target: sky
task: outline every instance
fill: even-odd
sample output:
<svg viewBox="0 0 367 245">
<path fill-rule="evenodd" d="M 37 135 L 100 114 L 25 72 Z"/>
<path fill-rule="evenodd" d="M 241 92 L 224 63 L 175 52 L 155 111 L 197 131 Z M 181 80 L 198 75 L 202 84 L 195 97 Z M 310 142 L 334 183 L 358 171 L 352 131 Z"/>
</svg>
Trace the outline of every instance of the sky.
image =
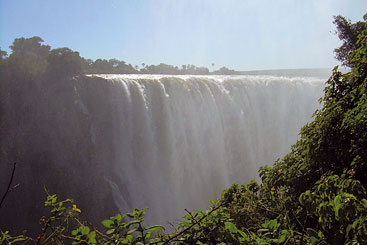
<svg viewBox="0 0 367 245">
<path fill-rule="evenodd" d="M 179 66 L 189 64 L 216 69 L 224 66 L 237 70 L 289 69 L 300 68 L 330 68 L 340 63 L 335 60 L 333 50 L 342 44 L 335 33 L 336 28 L 332 22 L 335 15 L 342 15 L 354 22 L 360 20 L 367 11 L 367 0 L 192 0 L 24 0 L 0 0 L 0 48 L 10 53 L 9 47 L 15 38 L 38 36 L 53 48 L 67 47 L 78 52 L 83 57 L 95 60 L 99 58 L 107 59 L 116 58 L 137 66 L 163 63 Z"/>
</svg>

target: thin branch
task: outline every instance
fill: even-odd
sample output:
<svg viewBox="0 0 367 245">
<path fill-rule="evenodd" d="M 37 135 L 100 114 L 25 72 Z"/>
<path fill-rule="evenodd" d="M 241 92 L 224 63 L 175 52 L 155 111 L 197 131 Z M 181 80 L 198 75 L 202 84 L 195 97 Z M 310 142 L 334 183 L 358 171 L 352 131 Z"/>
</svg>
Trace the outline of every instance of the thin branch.
<svg viewBox="0 0 367 245">
<path fill-rule="evenodd" d="M 89 241 L 81 239 L 76 237 L 68 236 L 69 235 L 60 234 L 60 238 L 61 237 L 72 240 L 85 243 L 89 243 L 87 242 Z"/>
<path fill-rule="evenodd" d="M 174 230 L 174 232 L 178 232 L 177 228 L 176 227 L 173 223 L 169 222 L 168 223 Z"/>
<path fill-rule="evenodd" d="M 305 221 L 303 227 L 302 235 L 300 243 L 300 245 L 303 245 L 303 241 L 304 237 L 306 231 L 304 227 L 305 227 L 307 222 L 308 216 L 306 215 Z"/>
<path fill-rule="evenodd" d="M 193 221 L 198 222 L 189 210 L 185 208 L 185 211 L 191 216 L 192 220 L 195 220 Z M 202 228 L 201 224 L 199 222 L 199 226 Z"/>
<path fill-rule="evenodd" d="M 16 161 L 13 166 L 13 168 L 10 180 L 6 191 L 1 200 L 0 205 L 0 209 L 1 207 L 1 206 L 10 189 L 11 184 L 13 179 L 16 167 Z"/>
<path fill-rule="evenodd" d="M 223 203 L 215 208 L 214 208 L 211 210 L 205 215 L 188 227 L 183 230 L 179 233 L 165 241 L 164 244 L 168 244 L 171 241 L 173 241 L 177 239 L 177 238 L 188 230 L 189 230 L 194 226 L 198 224 L 207 217 L 213 212 L 218 209 L 225 205 L 226 204 L 228 204 L 225 202 Z"/>
<path fill-rule="evenodd" d="M 100 231 L 93 225 L 88 221 L 84 221 L 88 224 L 87 225 L 91 226 L 96 233 L 97 234 L 99 235 L 103 238 L 109 240 L 112 238 L 106 235 Z M 77 219 L 77 220 L 79 223 L 81 222 Z"/>
<path fill-rule="evenodd" d="M 44 220 L 43 219 L 44 225 L 45 226 L 43 226 L 41 234 L 37 237 L 37 245 L 40 244 L 41 240 L 41 239 L 45 239 L 46 232 L 49 226 L 50 226 L 51 221 L 50 217 L 49 219 L 46 220 L 48 221 Z"/>
<path fill-rule="evenodd" d="M 190 211 L 185 208 L 185 211 L 191 216 L 192 220 L 195 220 L 193 221 L 198 222 L 195 218 Z M 204 229 L 203 228 L 200 222 L 199 221 L 199 225 L 200 229 Z"/>
</svg>

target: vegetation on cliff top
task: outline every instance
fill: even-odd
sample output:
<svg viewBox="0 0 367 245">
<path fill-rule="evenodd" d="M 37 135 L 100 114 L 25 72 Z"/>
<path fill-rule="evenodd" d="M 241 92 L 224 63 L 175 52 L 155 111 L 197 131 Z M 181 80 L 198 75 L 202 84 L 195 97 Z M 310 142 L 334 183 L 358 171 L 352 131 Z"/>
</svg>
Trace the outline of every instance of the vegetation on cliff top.
<svg viewBox="0 0 367 245">
<path fill-rule="evenodd" d="M 94 61 L 90 59 L 86 59 L 80 56 L 78 52 L 72 50 L 66 47 L 53 49 L 48 45 L 43 44 L 44 40 L 37 36 L 29 38 L 16 38 L 10 48 L 12 52 L 8 57 L 6 52 L 0 49 L 0 64 L 4 72 L 15 72 L 16 69 L 21 73 L 25 72 L 29 75 L 39 77 L 46 74 L 51 74 L 56 77 L 60 76 L 64 77 L 85 74 L 158 74 L 181 75 L 191 74 L 192 75 L 207 75 L 211 74 L 218 75 L 235 75 L 240 73 L 231 69 L 223 67 L 211 73 L 207 67 L 198 67 L 192 64 L 182 65 L 182 68 L 162 63 L 158 65 L 146 65 L 144 62 L 140 67 L 136 65 L 134 66 L 121 60 L 113 59 L 98 59 Z"/>
<path fill-rule="evenodd" d="M 301 137 L 284 158 L 279 160 L 271 167 L 265 166 L 260 169 L 261 184 L 254 181 L 241 186 L 234 184 L 228 189 L 224 191 L 221 198 L 212 202 L 212 206 L 205 212 L 198 210 L 187 214 L 174 232 L 165 235 L 161 226 L 143 227 L 142 222 L 146 211 L 136 209 L 131 213 L 123 215 L 119 214 L 101 222 L 106 230 L 99 230 L 87 222 L 80 219 L 78 215 L 81 211 L 71 200 L 58 201 L 56 195 L 48 194 L 45 205 L 51 209 L 50 217 L 41 219 L 43 228 L 39 236 L 34 238 L 23 235 L 13 237 L 1 230 L 0 243 L 33 242 L 38 244 L 72 242 L 76 244 L 165 244 L 169 243 L 186 244 L 345 244 L 367 244 L 367 62 L 367 14 L 363 22 L 354 25 L 344 18 L 339 16 L 334 19 L 338 29 L 339 35 L 344 42 L 341 48 L 336 50 L 338 59 L 353 69 L 349 73 L 341 74 L 336 67 L 328 81 L 322 101 L 323 107 L 314 113 L 314 121 L 303 127 L 301 131 Z M 61 54 L 66 52 L 72 60 L 73 55 L 72 51 L 64 50 Z M 26 67 L 27 60 L 21 59 Z"/>
</svg>

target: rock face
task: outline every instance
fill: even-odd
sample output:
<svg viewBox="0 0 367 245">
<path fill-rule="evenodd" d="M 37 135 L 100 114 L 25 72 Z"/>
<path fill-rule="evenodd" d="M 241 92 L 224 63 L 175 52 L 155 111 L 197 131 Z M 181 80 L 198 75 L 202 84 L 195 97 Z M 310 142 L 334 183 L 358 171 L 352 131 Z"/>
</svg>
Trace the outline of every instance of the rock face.
<svg viewBox="0 0 367 245">
<path fill-rule="evenodd" d="M 8 82 L 1 93 L 0 194 L 4 193 L 10 177 L 13 162 L 18 162 L 12 189 L 0 210 L 0 229 L 19 232 L 27 228 L 31 233 L 39 229 L 38 218 L 48 213 L 42 208 L 45 197 L 43 185 L 61 198 L 72 197 L 82 210 L 82 216 L 95 223 L 118 212 L 127 212 L 136 207 L 148 206 L 147 223 L 164 224 L 175 222 L 184 213 L 184 209 L 205 208 L 208 200 L 220 196 L 220 190 L 229 186 L 232 182 L 245 183 L 256 177 L 259 166 L 272 163 L 289 151 L 291 144 L 295 143 L 300 128 L 311 119 L 313 112 L 321 106 L 317 101 L 322 95 L 324 80 L 312 78 L 265 76 L 190 76 L 100 75 L 79 77 L 63 81 L 44 81 L 31 86 L 21 82 Z"/>
</svg>

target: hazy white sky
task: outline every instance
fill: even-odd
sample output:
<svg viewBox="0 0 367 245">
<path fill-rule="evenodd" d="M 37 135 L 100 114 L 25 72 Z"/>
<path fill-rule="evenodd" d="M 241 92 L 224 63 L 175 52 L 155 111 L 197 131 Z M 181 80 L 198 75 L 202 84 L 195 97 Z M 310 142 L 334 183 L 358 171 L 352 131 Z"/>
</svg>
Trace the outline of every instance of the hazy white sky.
<svg viewBox="0 0 367 245">
<path fill-rule="evenodd" d="M 367 12 L 367 0 L 194 0 L 25 0 L 0 0 L 0 48 L 7 51 L 14 38 L 39 36 L 53 48 L 67 47 L 80 52 L 81 56 L 92 59 L 103 58 L 115 58 L 123 60 L 134 65 L 167 63 L 173 65 L 192 64 L 211 68 L 211 64 L 215 62 L 215 69 L 224 66 L 239 70 L 331 67 L 339 63 L 334 58 L 333 49 L 341 44 L 333 33 L 336 29 L 332 23 L 334 15 L 342 14 L 353 21 L 362 20 L 363 14 Z"/>
</svg>

